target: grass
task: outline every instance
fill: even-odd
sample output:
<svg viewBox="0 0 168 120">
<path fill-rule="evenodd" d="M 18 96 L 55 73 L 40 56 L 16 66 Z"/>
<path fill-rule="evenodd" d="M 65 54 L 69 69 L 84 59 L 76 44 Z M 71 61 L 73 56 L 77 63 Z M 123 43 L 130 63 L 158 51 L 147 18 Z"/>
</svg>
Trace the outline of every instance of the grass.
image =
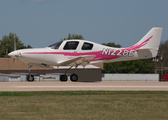
<svg viewBox="0 0 168 120">
<path fill-rule="evenodd" d="M 0 120 L 24 120 L 22 119 L 44 120 L 48 119 L 52 120 L 59 119 L 64 120 L 68 119 L 77 120 L 107 120 L 109 119 L 118 120 L 122 119 L 127 120 L 133 119 L 140 120 L 167 120 L 168 116 L 167 112 L 168 112 L 168 91 L 49 91 L 47 92 L 0 92 Z"/>
</svg>

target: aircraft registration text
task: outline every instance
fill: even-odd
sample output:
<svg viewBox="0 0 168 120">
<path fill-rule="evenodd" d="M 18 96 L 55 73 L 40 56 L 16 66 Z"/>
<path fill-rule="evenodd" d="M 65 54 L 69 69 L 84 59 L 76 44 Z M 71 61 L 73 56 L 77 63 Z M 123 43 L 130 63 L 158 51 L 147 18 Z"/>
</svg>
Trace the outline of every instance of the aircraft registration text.
<svg viewBox="0 0 168 120">
<path fill-rule="evenodd" d="M 135 50 L 119 49 L 112 49 L 104 48 L 102 52 L 102 55 L 106 55 L 119 56 L 129 57 L 133 57 L 135 52 Z"/>
</svg>

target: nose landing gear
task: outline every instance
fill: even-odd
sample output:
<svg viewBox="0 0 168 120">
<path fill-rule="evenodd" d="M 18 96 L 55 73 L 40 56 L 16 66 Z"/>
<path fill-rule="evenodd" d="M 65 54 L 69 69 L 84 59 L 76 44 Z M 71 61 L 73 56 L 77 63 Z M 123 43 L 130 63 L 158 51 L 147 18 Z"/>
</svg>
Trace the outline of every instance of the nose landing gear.
<svg viewBox="0 0 168 120">
<path fill-rule="evenodd" d="M 34 77 L 35 76 L 31 75 L 31 69 L 32 65 L 29 65 L 29 75 L 27 75 L 27 81 L 32 82 L 34 81 Z"/>
<path fill-rule="evenodd" d="M 34 81 L 34 76 L 32 75 L 27 75 L 27 81 L 32 82 Z"/>
</svg>

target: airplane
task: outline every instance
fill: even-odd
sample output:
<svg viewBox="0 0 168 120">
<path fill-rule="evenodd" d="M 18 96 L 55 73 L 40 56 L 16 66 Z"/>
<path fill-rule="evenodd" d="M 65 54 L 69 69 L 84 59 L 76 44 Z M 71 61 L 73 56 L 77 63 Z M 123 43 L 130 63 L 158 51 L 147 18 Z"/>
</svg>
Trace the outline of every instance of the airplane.
<svg viewBox="0 0 168 120">
<path fill-rule="evenodd" d="M 130 47 L 124 48 L 118 48 L 110 47 L 95 43 L 90 41 L 84 40 L 76 40 L 76 39 L 60 41 L 49 46 L 45 48 L 36 48 L 26 49 L 16 50 L 7 54 L 11 57 L 15 59 L 18 59 L 26 63 L 28 63 L 29 67 L 29 75 L 27 76 L 27 80 L 30 81 L 34 81 L 34 77 L 31 73 L 31 67 L 34 66 L 40 66 L 44 67 L 55 66 L 59 67 L 60 66 L 69 66 L 69 69 L 68 68 L 64 75 L 60 75 L 60 81 L 67 81 L 67 71 L 69 70 L 73 67 L 75 66 L 75 70 L 80 64 L 84 67 L 89 64 L 114 62 L 123 61 L 142 59 L 152 58 L 156 57 L 156 56 L 158 52 L 160 41 L 162 33 L 162 28 L 158 27 L 153 27 L 139 42 L 134 45 Z M 78 76 L 74 73 L 70 75 L 70 80 L 74 82 L 78 80 Z"/>
</svg>

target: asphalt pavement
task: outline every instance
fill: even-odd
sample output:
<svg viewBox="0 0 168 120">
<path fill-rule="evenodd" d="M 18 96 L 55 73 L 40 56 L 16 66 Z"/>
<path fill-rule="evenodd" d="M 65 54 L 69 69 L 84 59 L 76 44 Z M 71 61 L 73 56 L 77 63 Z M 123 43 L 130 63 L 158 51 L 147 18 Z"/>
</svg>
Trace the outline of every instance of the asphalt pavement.
<svg viewBox="0 0 168 120">
<path fill-rule="evenodd" d="M 118 81 L 112 82 L 91 82 L 73 82 L 69 81 L 67 82 L 1 82 L 0 85 L 0 91 L 67 91 L 92 90 L 97 90 L 116 91 L 123 91 L 127 90 L 132 91 L 168 91 L 168 82 L 137 82 L 121 82 L 123 81 L 116 82 Z"/>
</svg>

